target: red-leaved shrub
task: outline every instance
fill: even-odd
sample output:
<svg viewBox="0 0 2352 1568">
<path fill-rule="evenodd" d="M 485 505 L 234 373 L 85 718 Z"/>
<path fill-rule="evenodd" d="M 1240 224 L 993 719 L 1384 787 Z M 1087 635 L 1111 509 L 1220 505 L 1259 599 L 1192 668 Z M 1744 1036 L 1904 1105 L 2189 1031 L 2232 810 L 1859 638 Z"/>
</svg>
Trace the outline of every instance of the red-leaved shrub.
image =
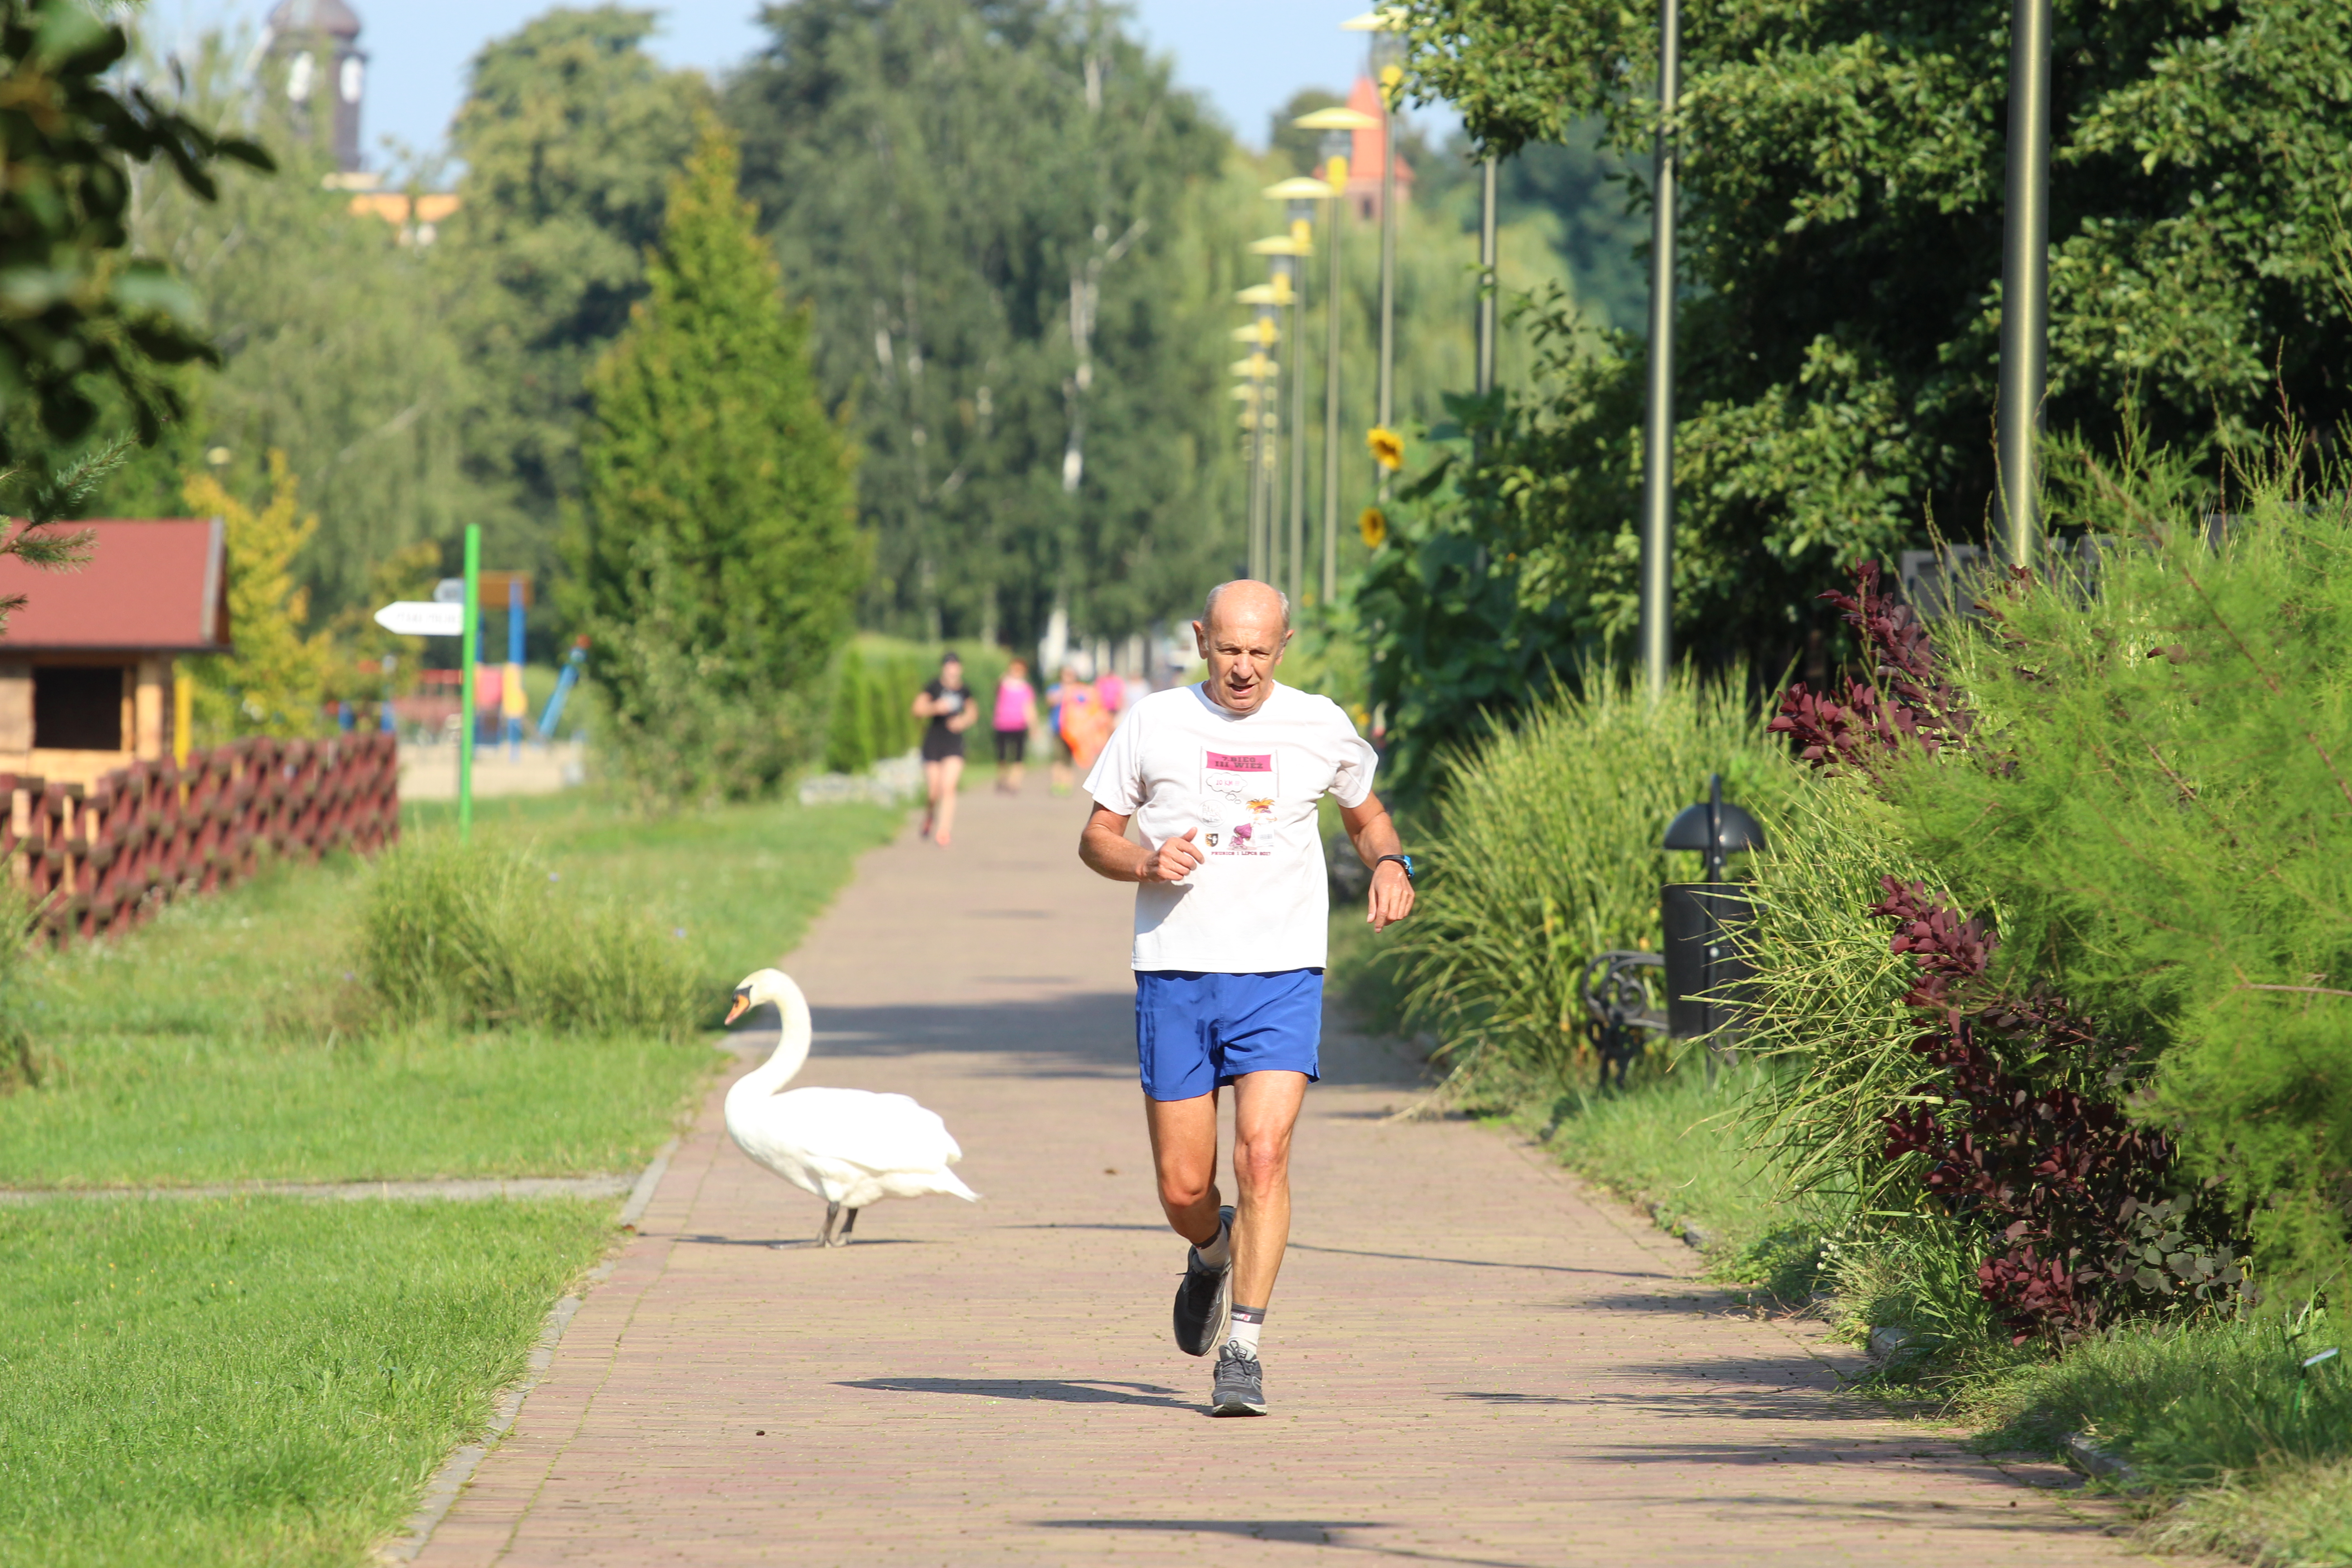
<svg viewBox="0 0 2352 1568">
<path fill-rule="evenodd" d="M 1918 973 L 1904 999 L 1926 1026 L 1912 1045 L 1928 1068 L 1909 1107 L 1885 1118 L 1885 1160 L 1916 1159 L 1924 1189 L 1950 1214 L 1979 1229 L 1991 1250 L 1977 1269 L 1979 1289 L 2018 1342 L 2074 1340 L 2121 1316 L 2162 1311 L 2234 1292 L 2243 1282 L 2234 1244 L 2243 1226 L 2224 1211 L 2216 1184 L 2187 1185 L 2177 1170 L 2175 1143 L 2161 1131 L 2131 1123 L 2120 1107 L 2136 1044 L 2105 1038 L 2095 1023 L 2039 986 L 2022 997 L 2004 994 L 1986 977 L 1999 937 L 1926 888 L 1887 878 L 1871 914 L 1895 921 L 1892 952 L 1912 957 Z M 1909 743 L 1931 755 L 1970 736 L 1974 720 L 1912 609 L 1890 599 L 1874 562 L 1856 568 L 1854 594 L 1828 593 L 1871 657 L 1873 681 L 1847 679 L 1835 698 L 1793 686 L 1771 723 L 1812 766 L 1880 778 L 1883 761 Z"/>
</svg>

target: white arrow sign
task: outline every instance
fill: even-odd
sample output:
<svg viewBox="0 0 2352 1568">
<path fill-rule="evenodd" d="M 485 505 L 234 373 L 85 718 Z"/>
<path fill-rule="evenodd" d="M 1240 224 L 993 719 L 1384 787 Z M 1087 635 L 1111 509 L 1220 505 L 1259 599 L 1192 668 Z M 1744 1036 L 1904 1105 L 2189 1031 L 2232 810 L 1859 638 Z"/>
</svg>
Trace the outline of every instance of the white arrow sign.
<svg viewBox="0 0 2352 1568">
<path fill-rule="evenodd" d="M 388 605 L 376 612 L 373 618 L 380 626 L 399 636 L 460 636 L 464 632 L 464 605 L 436 602 L 404 601 Z"/>
</svg>

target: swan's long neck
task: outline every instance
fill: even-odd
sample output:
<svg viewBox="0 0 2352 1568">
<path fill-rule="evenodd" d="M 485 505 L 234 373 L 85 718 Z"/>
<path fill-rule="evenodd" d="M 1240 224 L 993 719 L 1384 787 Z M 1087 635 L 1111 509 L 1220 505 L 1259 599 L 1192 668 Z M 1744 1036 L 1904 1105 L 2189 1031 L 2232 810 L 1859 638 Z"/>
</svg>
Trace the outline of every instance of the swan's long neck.
<svg viewBox="0 0 2352 1568">
<path fill-rule="evenodd" d="M 780 1008 L 782 1026 L 779 1042 L 767 1062 L 738 1081 L 730 1093 L 730 1101 L 740 1095 L 747 1099 L 763 1098 L 776 1093 L 799 1072 L 810 1053 L 813 1037 L 813 1021 L 805 997 L 795 984 L 778 994 L 764 995 L 756 999 L 772 1002 Z"/>
</svg>

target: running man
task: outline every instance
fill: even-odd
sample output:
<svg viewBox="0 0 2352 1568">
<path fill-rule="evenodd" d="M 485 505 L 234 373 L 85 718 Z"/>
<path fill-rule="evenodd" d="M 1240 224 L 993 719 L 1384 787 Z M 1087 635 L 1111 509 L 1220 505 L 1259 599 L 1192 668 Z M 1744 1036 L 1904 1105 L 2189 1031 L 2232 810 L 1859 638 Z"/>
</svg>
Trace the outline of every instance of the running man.
<svg viewBox="0 0 2352 1568">
<path fill-rule="evenodd" d="M 1139 883 L 1134 921 L 1138 1054 L 1160 1201 L 1170 1226 L 1192 1244 L 1174 1303 L 1174 1338 L 1186 1354 L 1203 1355 L 1225 1335 L 1213 1380 L 1213 1411 L 1223 1416 L 1265 1412 L 1259 1335 L 1289 1235 L 1289 1143 L 1307 1084 L 1317 1079 L 1328 914 L 1318 803 L 1332 794 L 1357 853 L 1372 870 L 1368 919 L 1376 931 L 1411 913 L 1412 865 L 1371 788 L 1377 757 L 1337 703 L 1275 682 L 1272 675 L 1291 637 L 1286 599 L 1265 584 L 1243 579 L 1213 588 L 1193 629 L 1208 679 L 1149 696 L 1133 705 L 1086 782 L 1095 805 L 1081 838 L 1080 859 L 1104 878 Z M 1229 1083 L 1236 1092 L 1235 1206 L 1223 1205 L 1217 1184 L 1217 1091 Z M 1124 837 L 1132 817 L 1143 843 Z"/>
</svg>

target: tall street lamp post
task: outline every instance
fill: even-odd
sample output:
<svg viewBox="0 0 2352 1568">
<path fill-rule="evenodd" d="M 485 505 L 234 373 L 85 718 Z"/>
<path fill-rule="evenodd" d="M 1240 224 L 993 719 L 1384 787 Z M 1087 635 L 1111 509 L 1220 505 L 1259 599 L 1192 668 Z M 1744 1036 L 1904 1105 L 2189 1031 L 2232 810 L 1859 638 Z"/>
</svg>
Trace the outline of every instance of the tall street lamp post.
<svg viewBox="0 0 2352 1568">
<path fill-rule="evenodd" d="M 1250 575 L 1265 581 L 1276 568 L 1273 517 L 1274 494 L 1268 473 L 1277 457 L 1273 443 L 1278 439 L 1279 416 L 1275 384 L 1280 373 L 1270 350 L 1279 338 L 1278 312 L 1294 299 L 1287 274 L 1277 271 L 1272 281 L 1236 291 L 1236 301 L 1255 308 L 1260 350 L 1232 367 L 1234 374 L 1247 377 L 1254 390 L 1249 403 L 1250 456 Z"/>
<path fill-rule="evenodd" d="M 1326 174 L 1331 191 L 1327 204 L 1328 255 L 1328 261 L 1321 583 L 1321 599 L 1328 606 L 1336 597 L 1339 474 L 1343 282 L 1341 247 L 1345 212 L 1344 189 L 1347 174 L 1347 157 L 1344 150 L 1333 152 L 1331 142 L 1347 141 L 1347 132 L 1328 132 L 1325 133 Z"/>
<path fill-rule="evenodd" d="M 1286 548 L 1275 552 L 1287 566 L 1292 596 L 1303 601 L 1305 577 L 1303 561 L 1304 461 L 1303 457 L 1305 362 L 1299 320 L 1303 310 L 1304 258 L 1311 253 L 1311 226 L 1299 215 L 1288 232 L 1252 242 L 1251 251 L 1274 258 L 1278 288 L 1287 288 L 1290 350 L 1284 362 L 1292 409 L 1287 434 L 1289 495 Z M 1284 192 L 1284 184 L 1267 188 L 1269 197 Z M 1304 208 L 1305 203 L 1293 200 L 1293 209 Z"/>
<path fill-rule="evenodd" d="M 1378 121 L 1381 132 L 1380 326 L 1376 424 L 1382 429 L 1393 429 L 1394 319 L 1397 237 L 1395 130 L 1397 118 L 1396 99 L 1402 84 L 1402 44 L 1395 35 L 1402 16 L 1395 7 L 1384 7 L 1342 22 L 1341 29 L 1369 33 L 1369 60 L 1381 93 L 1382 110 Z M 1390 472 L 1383 467 L 1376 468 L 1380 500 L 1388 499 Z"/>
<path fill-rule="evenodd" d="M 1640 641 L 1645 689 L 1653 703 L 1664 694 L 1672 659 L 1671 589 L 1673 515 L 1674 356 L 1676 174 L 1674 119 L 1678 97 L 1678 0 L 1660 0 L 1658 114 L 1654 188 L 1654 249 L 1651 285 L 1640 587 Z"/>
<path fill-rule="evenodd" d="M 1353 132 L 1379 125 L 1376 118 L 1339 105 L 1294 118 L 1293 126 L 1322 132 L 1324 200 L 1328 201 L 1324 437 L 1323 441 L 1321 598 L 1327 605 L 1336 597 L 1338 534 L 1340 502 L 1342 310 L 1345 292 L 1342 267 L 1342 238 L 1345 223 L 1345 204 Z M 1270 187 L 1268 193 L 1297 185 L 1301 196 L 1314 197 L 1302 179 Z"/>
<path fill-rule="evenodd" d="M 2048 189 L 2051 127 L 2050 38 L 2052 26 L 2050 0 L 2012 0 L 2001 324 L 1996 432 L 1999 503 L 2009 559 L 2017 568 L 2029 568 L 2040 527 L 2037 453 L 2045 395 L 2048 317 Z"/>
<path fill-rule="evenodd" d="M 1232 365 L 1232 373 L 1245 379 L 1232 394 L 1246 405 L 1238 425 L 1245 434 L 1244 447 L 1248 483 L 1249 534 L 1248 574 L 1255 577 L 1265 568 L 1264 521 L 1260 514 L 1258 417 L 1268 401 L 1260 372 L 1280 339 L 1277 327 L 1262 309 L 1251 324 L 1234 330 L 1233 340 L 1246 346 L 1249 356 Z"/>
<path fill-rule="evenodd" d="M 1493 390 L 1496 375 L 1496 347 L 1497 319 L 1497 161 L 1492 155 L 1482 161 L 1482 200 L 1480 231 L 1480 268 L 1476 325 L 1475 389 L 1482 396 Z"/>
<path fill-rule="evenodd" d="M 1307 366 L 1304 329 L 1307 262 L 1312 252 L 1312 203 L 1292 196 L 1286 209 L 1293 248 L 1290 263 L 1295 295 L 1290 310 L 1290 433 L 1291 446 L 1288 545 L 1292 599 L 1302 605 L 1309 602 L 1305 536 L 1306 405 Z"/>
</svg>

